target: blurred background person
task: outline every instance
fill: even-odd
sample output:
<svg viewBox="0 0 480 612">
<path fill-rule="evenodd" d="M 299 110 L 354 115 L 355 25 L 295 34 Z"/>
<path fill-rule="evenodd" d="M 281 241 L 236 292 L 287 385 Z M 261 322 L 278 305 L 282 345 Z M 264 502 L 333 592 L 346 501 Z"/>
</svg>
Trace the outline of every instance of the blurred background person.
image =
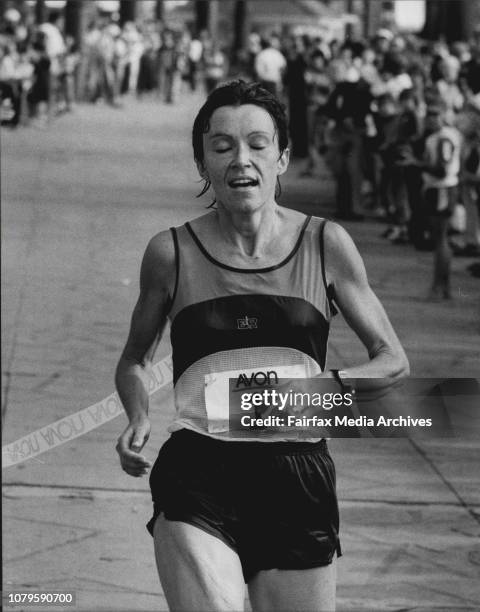
<svg viewBox="0 0 480 612">
<path fill-rule="evenodd" d="M 135 93 L 137 89 L 140 66 L 140 61 L 144 51 L 144 44 L 143 39 L 135 23 L 131 21 L 127 21 L 123 26 L 122 31 L 122 36 L 127 46 L 126 68 L 125 72 L 124 81 L 121 89 L 122 93 Z"/>
<path fill-rule="evenodd" d="M 63 28 L 62 18 L 58 12 L 55 11 L 50 13 L 47 22 L 40 24 L 38 28 L 45 36 L 44 41 L 46 53 L 49 59 L 49 78 L 48 99 L 47 103 L 50 116 L 55 113 L 57 109 L 61 86 L 61 81 L 64 74 L 64 63 L 66 51 L 65 39 L 62 32 Z"/>
<path fill-rule="evenodd" d="M 207 94 L 211 93 L 226 77 L 228 70 L 228 66 L 226 54 L 221 49 L 219 44 L 216 40 L 209 43 L 204 50 L 204 64 L 205 86 Z"/>
<path fill-rule="evenodd" d="M 284 80 L 287 90 L 289 122 L 289 130 L 291 142 L 291 153 L 293 158 L 305 158 L 308 154 L 308 125 L 307 110 L 308 102 L 307 97 L 306 72 L 308 67 L 309 49 L 307 46 L 308 39 L 300 36 L 292 36 L 287 40 L 286 55 L 287 65 Z"/>
<path fill-rule="evenodd" d="M 36 119 L 35 125 L 39 127 L 46 127 L 49 119 L 50 88 L 51 86 L 50 63 L 50 58 L 47 52 L 45 32 L 38 31 L 35 36 L 31 50 L 31 59 L 33 67 L 33 79 L 32 86 L 27 96 L 29 108 L 29 115 Z"/>
<path fill-rule="evenodd" d="M 262 85 L 266 89 L 278 97 L 282 92 L 283 88 L 282 84 L 284 75 L 287 65 L 286 59 L 280 50 L 280 41 L 277 35 L 271 35 L 268 39 L 264 39 L 262 43 L 262 49 L 255 58 L 254 66 L 256 78 Z"/>
<path fill-rule="evenodd" d="M 188 43 L 188 49 L 187 53 L 188 57 L 188 81 L 192 92 L 196 90 L 199 77 L 199 73 L 201 68 L 201 64 L 204 52 L 204 47 L 199 36 L 193 36 Z"/>
<path fill-rule="evenodd" d="M 332 89 L 332 82 L 326 70 L 326 59 L 324 53 L 319 49 L 315 49 L 311 55 L 305 75 L 307 106 L 308 157 L 307 164 L 302 174 L 304 176 L 311 176 L 318 164 L 319 156 L 324 154 L 326 147 L 325 132 L 328 120 L 327 113 L 327 105 Z"/>
<path fill-rule="evenodd" d="M 326 108 L 326 112 L 332 122 L 329 132 L 329 161 L 336 183 L 336 218 L 343 220 L 358 221 L 362 220 L 362 186 L 364 174 L 364 142 L 366 131 L 366 118 L 371 112 L 371 105 L 372 97 L 369 84 L 362 78 L 359 71 L 353 63 L 353 50 L 349 44 L 345 44 L 341 52 L 335 69 L 332 74 L 335 84 Z"/>
<path fill-rule="evenodd" d="M 160 39 L 155 28 L 155 24 L 148 22 L 144 24 L 142 31 L 143 47 L 143 52 L 140 59 L 138 78 L 136 86 L 137 93 L 139 97 L 152 93 L 158 88 L 158 55 L 160 44 Z"/>
<path fill-rule="evenodd" d="M 449 221 L 456 203 L 461 165 L 461 136 L 459 130 L 446 124 L 446 107 L 440 100 L 428 107 L 424 128 L 426 133 L 425 148 L 423 159 L 419 160 L 407 153 L 402 162 L 407 165 L 416 165 L 422 170 L 423 180 L 423 199 L 425 208 L 429 218 L 434 248 L 434 261 L 433 280 L 428 297 L 432 300 L 451 299 L 450 277 L 451 265 L 451 250 L 448 238 Z"/>
<path fill-rule="evenodd" d="M 163 92 L 164 100 L 167 104 L 173 104 L 178 84 L 180 69 L 180 52 L 173 31 L 169 29 L 165 29 L 162 38 L 162 45 L 160 49 L 160 66 L 161 74 L 160 81 Z"/>
</svg>

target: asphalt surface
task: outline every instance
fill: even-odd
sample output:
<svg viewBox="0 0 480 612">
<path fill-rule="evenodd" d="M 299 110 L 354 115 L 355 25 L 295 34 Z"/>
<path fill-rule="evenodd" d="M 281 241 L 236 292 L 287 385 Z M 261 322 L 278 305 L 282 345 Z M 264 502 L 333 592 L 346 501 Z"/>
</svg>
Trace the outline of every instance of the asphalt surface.
<svg viewBox="0 0 480 612">
<path fill-rule="evenodd" d="M 137 296 L 139 264 L 148 239 L 157 231 L 201 214 L 209 199 L 194 199 L 200 188 L 189 141 L 193 116 L 203 97 L 195 93 L 173 107 L 152 101 L 128 101 L 121 110 L 102 106 L 80 106 L 71 114 L 60 117 L 46 130 L 31 126 L 16 131 L 2 130 L 2 412 L 4 445 L 101 400 L 113 392 L 113 372 L 127 333 L 130 315 Z M 413 440 L 331 440 L 330 448 L 337 465 L 343 556 L 338 564 L 338 611 L 379 611 L 480 610 L 480 443 L 471 439 L 418 441 Z M 3 590 L 8 591 L 75 591 L 78 610 L 150 611 L 167 609 L 156 573 L 151 539 L 144 526 L 150 517 L 151 505 L 147 479 L 133 479 L 121 471 L 113 446 L 127 422 L 123 415 L 48 451 L 3 470 Z M 432 265 L 430 253 L 418 253 L 409 246 L 392 246 L 379 237 L 384 227 L 373 219 L 347 226 L 365 259 L 371 284 L 383 303 L 405 347 L 415 376 L 478 377 L 480 361 L 479 282 L 466 273 L 467 260 L 455 259 L 453 273 L 454 301 L 432 304 L 425 301 Z M 333 184 L 323 167 L 313 179 L 298 178 L 302 165 L 294 162 L 283 184 L 282 203 L 322 216 L 332 215 Z M 341 367 L 365 359 L 364 349 L 339 316 L 335 318 L 329 348 L 329 367 Z M 151 408 L 153 432 L 145 452 L 154 461 L 174 409 L 169 386 L 153 396 Z M 168 336 L 158 349 L 158 358 L 170 354 Z"/>
</svg>

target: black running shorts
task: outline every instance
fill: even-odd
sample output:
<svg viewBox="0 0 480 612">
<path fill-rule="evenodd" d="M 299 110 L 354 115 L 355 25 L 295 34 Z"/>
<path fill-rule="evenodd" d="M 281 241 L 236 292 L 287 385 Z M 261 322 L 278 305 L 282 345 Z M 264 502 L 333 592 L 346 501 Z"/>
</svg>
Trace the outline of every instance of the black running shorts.
<svg viewBox="0 0 480 612">
<path fill-rule="evenodd" d="M 317 443 L 299 442 L 241 442 L 221 441 L 184 429 L 173 434 L 161 449 L 150 475 L 150 484 L 154 506 L 153 516 L 146 527 L 152 535 L 156 518 L 161 512 L 169 520 L 189 523 L 215 536 L 238 553 L 246 583 L 259 571 L 270 569 L 305 569 L 329 565 L 335 553 L 340 556 L 338 507 L 335 488 L 335 467 L 324 440 Z"/>
</svg>

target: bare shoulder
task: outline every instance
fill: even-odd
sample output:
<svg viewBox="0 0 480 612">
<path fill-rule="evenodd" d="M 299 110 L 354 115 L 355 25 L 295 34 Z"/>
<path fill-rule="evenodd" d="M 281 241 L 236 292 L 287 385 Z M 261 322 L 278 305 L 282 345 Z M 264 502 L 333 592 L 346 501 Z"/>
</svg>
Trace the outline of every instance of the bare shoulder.
<svg viewBox="0 0 480 612">
<path fill-rule="evenodd" d="M 147 246 L 143 258 L 141 272 L 141 284 L 142 288 L 169 288 L 173 285 L 176 269 L 175 244 L 171 230 L 165 230 L 152 237 Z"/>
<path fill-rule="evenodd" d="M 353 240 L 350 235 L 342 226 L 337 223 L 329 220 L 325 225 L 324 232 L 324 254 L 327 279 L 334 284 L 346 280 L 359 280 L 365 278 L 365 270 L 362 258 Z"/>
<path fill-rule="evenodd" d="M 326 246 L 333 252 L 341 251 L 346 248 L 356 247 L 350 235 L 342 226 L 335 222 L 330 220 L 326 220 L 324 232 L 324 238 Z"/>
<path fill-rule="evenodd" d="M 175 250 L 173 236 L 171 230 L 165 230 L 158 233 L 151 238 L 146 249 L 145 254 L 150 259 L 154 260 L 155 263 L 167 264 L 174 262 L 175 256 Z"/>
</svg>

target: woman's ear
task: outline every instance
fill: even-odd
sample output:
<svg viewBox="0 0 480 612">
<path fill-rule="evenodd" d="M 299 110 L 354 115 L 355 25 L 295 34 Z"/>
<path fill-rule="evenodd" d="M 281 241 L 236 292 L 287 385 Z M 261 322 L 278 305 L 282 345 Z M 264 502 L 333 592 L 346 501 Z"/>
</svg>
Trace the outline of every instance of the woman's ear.
<svg viewBox="0 0 480 612">
<path fill-rule="evenodd" d="M 285 173 L 288 167 L 289 163 L 290 153 L 290 149 L 286 147 L 280 156 L 277 163 L 278 171 L 278 176 L 279 176 Z"/>
</svg>

